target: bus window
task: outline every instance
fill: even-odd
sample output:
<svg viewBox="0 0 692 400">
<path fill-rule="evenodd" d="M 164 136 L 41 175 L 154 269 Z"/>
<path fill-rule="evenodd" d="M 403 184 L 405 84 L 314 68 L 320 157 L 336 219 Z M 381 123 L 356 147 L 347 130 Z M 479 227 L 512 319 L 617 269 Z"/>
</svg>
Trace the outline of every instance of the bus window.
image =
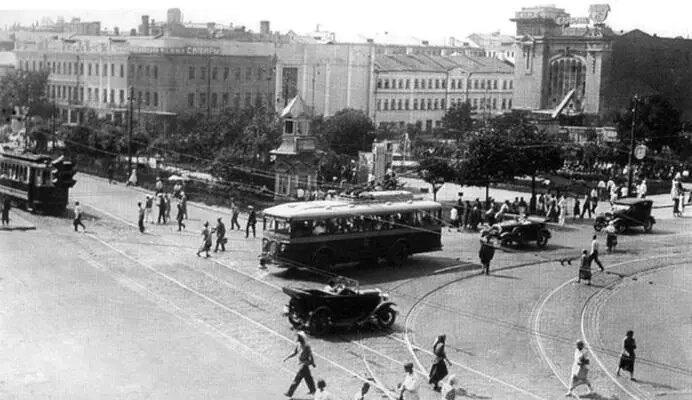
<svg viewBox="0 0 692 400">
<path fill-rule="evenodd" d="M 314 227 L 312 231 L 312 235 L 316 236 L 323 235 L 327 233 L 327 225 L 325 221 L 315 221 L 315 223 Z"/>
<path fill-rule="evenodd" d="M 291 229 L 292 237 L 307 237 L 312 235 L 313 221 L 308 220 L 304 221 L 293 221 L 291 224 Z"/>
</svg>

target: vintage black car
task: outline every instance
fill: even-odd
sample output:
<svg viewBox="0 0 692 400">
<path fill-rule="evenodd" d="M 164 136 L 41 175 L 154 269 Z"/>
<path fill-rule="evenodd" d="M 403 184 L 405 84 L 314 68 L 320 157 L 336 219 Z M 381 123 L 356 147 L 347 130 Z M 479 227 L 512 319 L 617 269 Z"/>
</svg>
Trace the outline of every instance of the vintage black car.
<svg viewBox="0 0 692 400">
<path fill-rule="evenodd" d="M 534 240 L 539 248 L 545 247 L 551 237 L 551 232 L 547 229 L 546 224 L 543 220 L 528 218 L 516 218 L 518 219 L 507 220 L 493 225 L 490 229 L 481 234 L 485 236 L 488 235 L 499 240 L 502 246 L 509 246 L 511 245 L 522 246 Z"/>
<path fill-rule="evenodd" d="M 610 211 L 603 214 L 598 215 L 594 223 L 594 229 L 599 232 L 612 222 L 617 233 L 624 233 L 628 228 L 642 226 L 645 232 L 650 232 L 656 222 L 651 213 L 653 201 L 645 199 L 625 198 L 616 201 Z"/>
<path fill-rule="evenodd" d="M 293 327 L 297 329 L 303 329 L 314 335 L 322 335 L 337 327 L 345 328 L 358 327 L 371 323 L 382 329 L 390 328 L 394 324 L 397 314 L 394 303 L 389 300 L 389 296 L 378 290 L 359 290 L 339 285 L 335 291 L 283 287 L 283 292 L 290 296 L 290 300 L 284 311 Z"/>
</svg>

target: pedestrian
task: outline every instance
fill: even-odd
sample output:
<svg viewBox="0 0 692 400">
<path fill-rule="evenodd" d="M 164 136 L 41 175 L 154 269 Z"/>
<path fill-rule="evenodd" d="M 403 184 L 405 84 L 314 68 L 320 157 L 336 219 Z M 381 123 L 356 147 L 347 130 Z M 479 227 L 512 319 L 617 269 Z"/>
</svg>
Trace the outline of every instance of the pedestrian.
<svg viewBox="0 0 692 400">
<path fill-rule="evenodd" d="M 518 203 L 518 207 L 517 205 L 519 215 L 523 215 L 526 214 L 527 210 L 527 204 L 523 197 L 521 197 Z"/>
<path fill-rule="evenodd" d="M 82 209 L 78 200 L 75 203 L 73 224 L 75 232 L 78 232 L 78 228 L 80 225 L 83 229 L 83 231 L 86 231 L 86 227 L 84 225 L 82 221 Z"/>
<path fill-rule="evenodd" d="M 456 386 L 458 382 L 456 375 L 450 375 L 447 381 L 443 383 L 441 394 L 441 400 L 456 400 L 457 388 Z"/>
<path fill-rule="evenodd" d="M 310 368 L 311 365 L 314 369 L 316 366 L 310 345 L 307 341 L 305 333 L 301 331 L 296 334 L 297 342 L 293 352 L 282 361 L 284 362 L 297 355 L 299 365 L 298 370 L 285 396 L 292 398 L 293 394 L 302 380 L 304 379 L 311 395 L 315 393 L 315 385 Z"/>
<path fill-rule="evenodd" d="M 446 335 L 442 334 L 437 337 L 433 345 L 433 353 L 435 356 L 429 376 L 429 384 L 433 385 L 433 390 L 439 392 L 442 390 L 438 383 L 447 376 L 448 372 L 447 363 L 451 364 L 446 355 L 445 349 Z"/>
<path fill-rule="evenodd" d="M 618 368 L 616 374 L 618 376 L 620 376 L 620 370 L 624 370 L 630 372 L 630 380 L 635 381 L 634 374 L 635 353 L 635 349 L 637 348 L 635 340 L 633 336 L 634 334 L 632 330 L 627 331 L 627 332 L 623 342 L 623 351 L 620 356 Z"/>
<path fill-rule="evenodd" d="M 166 223 L 166 207 L 165 200 L 163 195 L 160 191 L 157 196 L 157 200 L 158 214 L 157 224 Z"/>
<path fill-rule="evenodd" d="M 591 284 L 591 279 L 592 275 L 591 270 L 591 260 L 586 249 L 583 249 L 581 259 L 579 270 L 577 283 L 581 283 L 581 280 L 585 280 L 589 286 Z"/>
<path fill-rule="evenodd" d="M 503 221 L 504 219 L 505 214 L 509 213 L 510 209 L 510 204 L 509 200 L 505 200 L 505 201 L 502 205 L 499 210 L 495 215 L 495 221 L 499 223 Z"/>
<path fill-rule="evenodd" d="M 199 258 L 201 252 L 206 252 L 205 256 L 206 258 L 210 257 L 209 251 L 211 247 L 212 242 L 211 233 L 208 228 L 209 224 L 208 222 L 205 222 L 202 231 L 201 230 L 202 242 L 196 254 Z"/>
<path fill-rule="evenodd" d="M 646 181 L 646 179 L 642 179 L 641 183 L 638 188 L 638 198 L 642 199 L 646 198 L 647 193 L 648 189 Z"/>
<path fill-rule="evenodd" d="M 671 195 L 673 202 L 673 216 L 682 216 L 682 209 L 680 205 L 683 195 L 682 186 L 680 182 L 681 177 L 680 173 L 677 173 L 674 178 L 671 185 Z"/>
<path fill-rule="evenodd" d="M 588 219 L 592 218 L 592 213 L 591 196 L 587 193 L 584 197 L 584 202 L 580 217 L 582 219 L 583 219 L 585 214 L 588 212 Z"/>
<path fill-rule="evenodd" d="M 225 245 L 227 241 L 226 236 L 225 238 L 226 230 L 225 225 L 223 224 L 221 216 L 217 220 L 217 224 L 215 228 L 215 232 L 217 237 L 216 245 L 214 251 L 217 252 L 220 246 L 222 252 L 225 252 Z"/>
<path fill-rule="evenodd" d="M 574 354 L 574 360 L 571 373 L 571 379 L 568 391 L 565 396 L 572 396 L 575 388 L 581 385 L 586 385 L 589 389 L 590 394 L 593 390 L 588 378 L 588 369 L 589 361 L 584 350 L 584 342 L 580 340 L 576 342 L 576 348 Z"/>
<path fill-rule="evenodd" d="M 494 257 L 495 251 L 495 247 L 490 234 L 486 235 L 488 236 L 481 238 L 481 246 L 479 252 L 479 257 L 482 265 L 483 271 L 485 275 L 489 275 L 490 263 Z"/>
<path fill-rule="evenodd" d="M 606 235 L 606 245 L 608 253 L 613 252 L 617 244 L 617 233 L 614 221 L 610 221 L 608 225 L 607 225 L 605 229 Z"/>
<path fill-rule="evenodd" d="M 143 233 L 145 232 L 144 220 L 145 216 L 145 210 L 141 202 L 137 202 L 138 210 L 138 224 L 140 232 Z"/>
<path fill-rule="evenodd" d="M 133 168 L 126 184 L 126 186 L 137 186 L 138 181 L 137 172 L 136 168 Z"/>
<path fill-rule="evenodd" d="M 366 382 L 364 382 L 360 390 L 354 395 L 353 400 L 365 400 L 366 396 L 366 395 L 369 391 L 370 387 L 370 383 Z"/>
<path fill-rule="evenodd" d="M 252 228 L 253 238 L 257 237 L 256 236 L 255 226 L 256 224 L 256 213 L 253 206 L 252 205 L 248 206 L 248 207 L 250 211 L 247 222 L 246 227 L 246 238 L 250 237 L 249 236 L 250 228 Z"/>
<path fill-rule="evenodd" d="M 164 196 L 165 204 L 165 221 L 170 221 L 171 219 L 171 203 L 172 197 L 169 197 L 169 195 L 167 192 Z"/>
<path fill-rule="evenodd" d="M 450 223 L 452 227 L 458 228 L 458 211 L 456 207 L 457 206 L 452 206 L 450 210 Z M 448 230 L 451 231 L 451 229 Z"/>
<path fill-rule="evenodd" d="M 333 395 L 329 392 L 326 389 L 326 383 L 324 379 L 319 379 L 317 382 L 317 389 L 318 389 L 314 396 L 314 400 L 333 400 L 335 399 Z"/>
<path fill-rule="evenodd" d="M 183 213 L 184 219 L 188 219 L 187 202 L 187 196 L 185 192 L 181 192 L 180 194 L 180 198 L 182 206 Z"/>
<path fill-rule="evenodd" d="M 163 189 L 163 183 L 160 177 L 158 177 L 157 176 L 155 185 L 156 191 L 157 194 L 162 193 Z"/>
<path fill-rule="evenodd" d="M 230 229 L 235 230 L 236 225 L 238 230 L 241 230 L 241 226 L 238 221 L 239 212 L 240 212 L 238 207 L 235 202 L 232 202 L 231 208 L 232 210 L 232 217 Z"/>
<path fill-rule="evenodd" d="M 107 173 L 108 183 L 111 185 L 114 179 L 114 168 L 112 163 L 109 163 L 107 169 Z"/>
<path fill-rule="evenodd" d="M 404 364 L 405 376 L 403 382 L 399 386 L 399 400 L 419 400 L 419 394 L 418 392 L 419 384 L 413 370 L 413 363 L 408 363 Z"/>
<path fill-rule="evenodd" d="M 177 212 L 176 219 L 178 223 L 178 230 L 180 233 L 181 229 L 187 228 L 183 222 L 183 216 L 184 216 L 182 204 L 181 202 L 177 202 L 176 207 L 177 205 Z"/>
<path fill-rule="evenodd" d="M 182 190 L 182 184 L 179 182 L 181 181 L 176 181 L 173 188 L 173 195 L 175 198 L 179 198 L 180 197 L 180 193 Z"/>
<path fill-rule="evenodd" d="M 153 223 L 152 211 L 153 205 L 153 199 L 151 195 L 146 195 L 145 206 L 145 218 L 146 222 L 151 223 Z"/>
<path fill-rule="evenodd" d="M 11 201 L 9 197 L 5 197 L 2 207 L 2 226 L 9 225 L 10 221 L 9 214 L 11 207 Z"/>
<path fill-rule="evenodd" d="M 470 220 L 472 219 L 471 217 L 473 213 L 473 208 L 470 201 L 466 200 L 465 202 L 463 218 L 463 226 L 461 226 L 465 229 L 469 228 Z"/>
<path fill-rule="evenodd" d="M 558 222 L 561 226 L 565 224 L 566 212 L 566 200 L 563 194 L 559 199 L 558 204 Z"/>
<path fill-rule="evenodd" d="M 591 246 L 590 259 L 593 263 L 594 260 L 599 267 L 600 271 L 604 271 L 604 268 L 598 257 L 599 251 L 599 244 L 598 240 L 597 235 L 593 235 L 592 238 Z"/>
<path fill-rule="evenodd" d="M 575 220 L 580 216 L 581 212 L 581 204 L 579 199 L 576 195 L 574 198 L 573 215 L 573 219 L 575 219 Z"/>
<path fill-rule="evenodd" d="M 591 212 L 595 214 L 597 206 L 599 201 L 598 190 L 595 188 L 593 188 L 590 193 L 591 197 Z"/>
</svg>

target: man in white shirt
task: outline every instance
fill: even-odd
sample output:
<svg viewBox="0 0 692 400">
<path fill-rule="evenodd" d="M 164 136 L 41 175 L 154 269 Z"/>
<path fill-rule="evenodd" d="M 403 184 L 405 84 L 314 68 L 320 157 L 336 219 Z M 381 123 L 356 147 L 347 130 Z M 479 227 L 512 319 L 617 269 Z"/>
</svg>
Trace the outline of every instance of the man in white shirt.
<svg viewBox="0 0 692 400">
<path fill-rule="evenodd" d="M 638 188 L 638 197 L 642 199 L 646 197 L 647 190 L 648 190 L 647 186 L 646 181 L 644 178 Z"/>
<path fill-rule="evenodd" d="M 315 392 L 314 400 L 333 400 L 335 399 L 333 395 L 325 389 L 326 387 L 326 383 L 323 379 L 319 379 L 317 383 L 317 386 L 318 390 L 316 394 Z"/>
</svg>

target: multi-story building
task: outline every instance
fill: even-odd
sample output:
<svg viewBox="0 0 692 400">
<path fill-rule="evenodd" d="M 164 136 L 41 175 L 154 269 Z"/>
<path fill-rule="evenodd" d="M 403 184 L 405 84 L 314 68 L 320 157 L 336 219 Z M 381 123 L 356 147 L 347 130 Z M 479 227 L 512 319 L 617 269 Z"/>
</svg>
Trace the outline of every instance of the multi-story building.
<svg viewBox="0 0 692 400">
<path fill-rule="evenodd" d="M 469 102 L 479 118 L 502 113 L 512 109 L 513 75 L 513 67 L 495 58 L 487 58 L 464 56 L 389 55 L 376 57 L 375 72 L 376 76 L 374 122 L 379 126 L 390 126 L 404 130 L 408 124 L 413 124 L 426 131 L 442 126 L 442 119 L 448 108 L 455 103 Z"/>
<path fill-rule="evenodd" d="M 466 39 L 472 47 L 480 49 L 485 57 L 494 57 L 514 64 L 516 53 L 516 42 L 514 37 L 509 35 L 504 35 L 497 31 L 489 34 L 485 33 L 476 33 L 469 35 Z"/>
</svg>

